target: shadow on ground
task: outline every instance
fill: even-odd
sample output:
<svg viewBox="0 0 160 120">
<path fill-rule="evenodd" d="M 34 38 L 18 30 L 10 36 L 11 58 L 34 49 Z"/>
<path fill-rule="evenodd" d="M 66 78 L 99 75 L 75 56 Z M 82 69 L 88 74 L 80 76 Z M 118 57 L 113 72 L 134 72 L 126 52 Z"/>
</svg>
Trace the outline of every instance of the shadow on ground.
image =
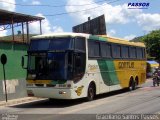
<svg viewBox="0 0 160 120">
<path fill-rule="evenodd" d="M 61 108 L 73 106 L 79 104 L 81 104 L 88 101 L 84 98 L 80 98 L 82 99 L 68 100 L 64 100 L 52 99 L 48 99 L 36 101 L 31 102 L 27 103 L 23 103 L 18 105 L 11 106 L 9 107 L 16 108 Z M 121 89 L 123 90 L 118 90 L 116 91 L 103 94 L 99 95 L 96 96 L 95 100 L 101 99 L 105 99 L 104 98 L 116 95 L 123 93 L 130 92 L 126 89 Z"/>
</svg>

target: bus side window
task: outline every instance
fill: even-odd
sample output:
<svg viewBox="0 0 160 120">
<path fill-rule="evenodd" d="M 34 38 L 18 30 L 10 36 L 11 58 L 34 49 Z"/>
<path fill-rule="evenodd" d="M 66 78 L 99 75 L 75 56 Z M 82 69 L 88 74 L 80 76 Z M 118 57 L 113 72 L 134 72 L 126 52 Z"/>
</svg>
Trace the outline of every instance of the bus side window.
<svg viewBox="0 0 160 120">
<path fill-rule="evenodd" d="M 129 47 L 129 55 L 131 59 L 132 59 L 136 58 L 136 47 Z"/>
<path fill-rule="evenodd" d="M 121 52 L 122 58 L 129 58 L 129 47 L 127 46 L 122 46 L 121 48 Z"/>
<path fill-rule="evenodd" d="M 85 38 L 81 37 L 79 37 L 75 39 L 75 50 L 77 50 L 85 52 L 86 51 L 85 44 Z"/>
<path fill-rule="evenodd" d="M 143 49 L 142 48 L 138 48 L 138 46 L 136 50 L 138 51 L 136 51 L 137 55 L 138 60 L 139 59 L 143 59 Z"/>
</svg>

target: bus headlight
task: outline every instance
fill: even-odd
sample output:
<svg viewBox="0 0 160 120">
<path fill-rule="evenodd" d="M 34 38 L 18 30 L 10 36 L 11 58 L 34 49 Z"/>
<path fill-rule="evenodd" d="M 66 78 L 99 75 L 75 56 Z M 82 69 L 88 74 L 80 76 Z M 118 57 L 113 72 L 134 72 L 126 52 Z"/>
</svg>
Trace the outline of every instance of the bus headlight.
<svg viewBox="0 0 160 120">
<path fill-rule="evenodd" d="M 59 94 L 66 94 L 66 92 L 64 91 L 59 91 Z"/>
</svg>

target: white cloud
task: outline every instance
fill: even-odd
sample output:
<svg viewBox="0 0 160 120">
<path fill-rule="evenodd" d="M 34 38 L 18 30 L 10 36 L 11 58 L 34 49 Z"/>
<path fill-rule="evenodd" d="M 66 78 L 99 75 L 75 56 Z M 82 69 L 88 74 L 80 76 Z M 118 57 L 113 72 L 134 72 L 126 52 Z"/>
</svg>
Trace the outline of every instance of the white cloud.
<svg viewBox="0 0 160 120">
<path fill-rule="evenodd" d="M 63 30 L 62 27 L 58 26 L 54 26 L 53 28 L 53 32 L 59 33 L 64 31 Z"/>
<path fill-rule="evenodd" d="M 3 9 L 11 11 L 15 11 L 16 7 L 17 6 L 13 5 L 16 3 L 15 0 L 8 0 L 6 1 L 4 0 L 4 2 L 0 2 L 0 9 Z M 13 4 L 9 4 L 9 3 L 13 3 Z"/>
<path fill-rule="evenodd" d="M 40 14 L 35 15 L 37 16 L 46 18 L 43 20 L 42 21 L 42 32 L 43 34 L 48 33 L 57 32 L 61 32 L 64 30 L 59 26 L 52 26 L 47 18 L 43 16 L 43 15 L 39 13 Z M 39 34 L 40 32 L 40 23 L 38 22 L 37 22 L 30 23 L 30 27 L 29 25 L 30 29 L 29 27 L 30 33 L 35 34 Z"/>
<path fill-rule="evenodd" d="M 36 0 L 33 0 L 32 3 L 32 5 L 40 5 L 41 4 L 40 1 Z"/>
<path fill-rule="evenodd" d="M 98 6 L 95 4 L 91 5 L 93 6 L 88 5 L 90 6 L 86 5 L 88 6 L 66 6 L 66 10 L 69 14 L 71 17 L 75 18 L 75 21 L 80 22 L 78 23 L 87 21 L 88 17 L 92 17 L 91 18 L 93 17 L 92 13 L 93 13 L 96 11 L 92 12 L 92 10 L 88 11 L 85 11 L 74 13 L 73 14 L 69 12 L 72 12 L 79 11 L 87 9 Z M 93 2 L 93 0 L 68 0 L 67 5 L 72 5 L 70 4 L 75 5 L 73 4 L 78 5 L 89 4 Z"/>
<path fill-rule="evenodd" d="M 51 29 L 50 25 L 51 27 L 50 23 L 47 18 L 46 18 L 41 14 L 40 13 L 35 16 L 43 17 L 46 19 L 42 20 L 42 33 L 51 33 Z M 29 30 L 30 28 L 30 33 L 34 33 L 35 34 L 40 33 L 40 23 L 38 22 L 33 22 L 32 24 L 31 22 L 29 28 L 30 26 Z"/>
<path fill-rule="evenodd" d="M 130 35 L 128 35 L 124 37 L 124 39 L 129 40 L 131 40 L 137 36 L 132 34 Z"/>
<path fill-rule="evenodd" d="M 79 5 L 86 4 L 91 4 L 91 5 L 77 6 L 66 6 L 66 11 L 74 18 L 77 23 L 81 23 L 87 21 L 87 18 L 90 17 L 91 17 L 91 19 L 103 14 L 105 14 L 105 19 L 107 24 L 111 24 L 116 23 L 121 24 L 125 24 L 131 21 L 132 21 L 133 17 L 143 12 L 139 9 L 135 10 L 128 9 L 127 4 L 113 6 L 109 4 L 106 3 L 100 4 L 95 3 L 94 2 L 94 0 L 76 0 L 68 0 L 67 5 L 74 4 Z M 69 13 L 71 12 L 84 10 L 89 9 L 91 8 L 95 8 L 96 9 L 93 9 L 85 11 L 74 13 Z M 93 5 L 91 3 L 94 3 Z M 98 7 L 96 8 L 94 7 Z"/>
<path fill-rule="evenodd" d="M 159 29 L 160 29 L 160 14 L 143 14 L 145 13 L 141 14 L 136 17 L 137 19 L 137 23 L 142 27 L 144 31 L 148 32 L 152 30 Z"/>
<path fill-rule="evenodd" d="M 142 9 L 128 9 L 128 5 L 127 4 L 117 5 L 113 5 L 105 3 L 94 3 L 95 0 L 68 0 L 67 3 L 67 5 L 75 4 L 76 5 L 81 5 L 83 4 L 83 6 L 66 6 L 66 8 L 65 8 L 69 15 L 74 19 L 75 23 L 76 24 L 80 24 L 87 21 L 88 17 L 89 17 L 92 19 L 99 16 L 103 14 L 105 15 L 105 18 L 106 24 L 111 25 L 113 25 L 118 24 L 116 25 L 123 24 L 131 23 L 127 25 L 129 25 L 133 24 L 139 26 L 142 30 L 143 31 L 148 32 L 152 30 L 159 29 L 160 29 L 160 14 L 158 14 L 144 13 Z M 131 39 L 136 36 L 134 35 L 129 35 L 124 38 Z M 109 34 L 113 34 L 113 31 L 111 30 L 110 29 Z M 80 12 L 73 13 L 71 12 L 76 12 L 74 11 L 82 11 Z M 89 5 L 84 5 L 85 4 L 91 4 Z M 91 9 L 90 8 L 94 8 L 96 9 Z M 86 9 L 90 9 L 89 11 Z"/>
<path fill-rule="evenodd" d="M 138 9 L 136 10 L 128 10 L 127 5 L 125 4 L 121 5 L 113 6 L 109 4 L 104 4 L 105 6 L 103 8 L 103 12 L 100 14 L 104 13 L 102 14 L 105 14 L 105 19 L 107 24 L 116 24 L 114 23 L 121 24 L 125 24 L 131 22 L 133 19 L 133 17 L 141 13 L 142 11 Z"/>
<path fill-rule="evenodd" d="M 7 34 L 7 30 L 2 30 L 4 31 L 0 31 L 0 37 L 6 36 Z"/>
<path fill-rule="evenodd" d="M 109 36 L 114 36 L 116 33 L 117 32 L 113 29 L 112 29 L 108 31 L 107 34 Z"/>
<path fill-rule="evenodd" d="M 89 16 L 90 17 L 92 18 L 95 17 L 95 14 L 99 14 L 93 9 L 91 10 L 79 12 L 72 14 L 70 14 L 71 16 L 77 18 L 75 19 L 79 21 L 77 22 L 81 22 L 81 21 L 83 22 L 87 20 Z M 66 7 L 66 11 L 69 12 L 79 11 L 92 8 L 95 7 L 99 6 L 97 5 L 99 4 L 91 4 L 93 5 L 89 5 L 85 6 L 87 5 L 83 6 L 71 6 L 67 7 L 69 6 Z M 93 0 L 68 0 L 67 5 L 75 4 L 76 5 L 81 5 L 93 3 Z"/>
</svg>

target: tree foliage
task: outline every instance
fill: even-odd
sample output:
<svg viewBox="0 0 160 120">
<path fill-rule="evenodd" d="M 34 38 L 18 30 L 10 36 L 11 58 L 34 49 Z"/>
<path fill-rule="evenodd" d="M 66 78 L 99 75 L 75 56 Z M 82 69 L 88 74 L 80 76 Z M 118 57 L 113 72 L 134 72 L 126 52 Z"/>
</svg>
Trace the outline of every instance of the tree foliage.
<svg viewBox="0 0 160 120">
<path fill-rule="evenodd" d="M 146 35 L 140 38 L 140 41 L 144 42 L 146 46 L 148 56 L 152 57 L 159 61 L 160 61 L 160 30 L 155 30 Z"/>
</svg>

